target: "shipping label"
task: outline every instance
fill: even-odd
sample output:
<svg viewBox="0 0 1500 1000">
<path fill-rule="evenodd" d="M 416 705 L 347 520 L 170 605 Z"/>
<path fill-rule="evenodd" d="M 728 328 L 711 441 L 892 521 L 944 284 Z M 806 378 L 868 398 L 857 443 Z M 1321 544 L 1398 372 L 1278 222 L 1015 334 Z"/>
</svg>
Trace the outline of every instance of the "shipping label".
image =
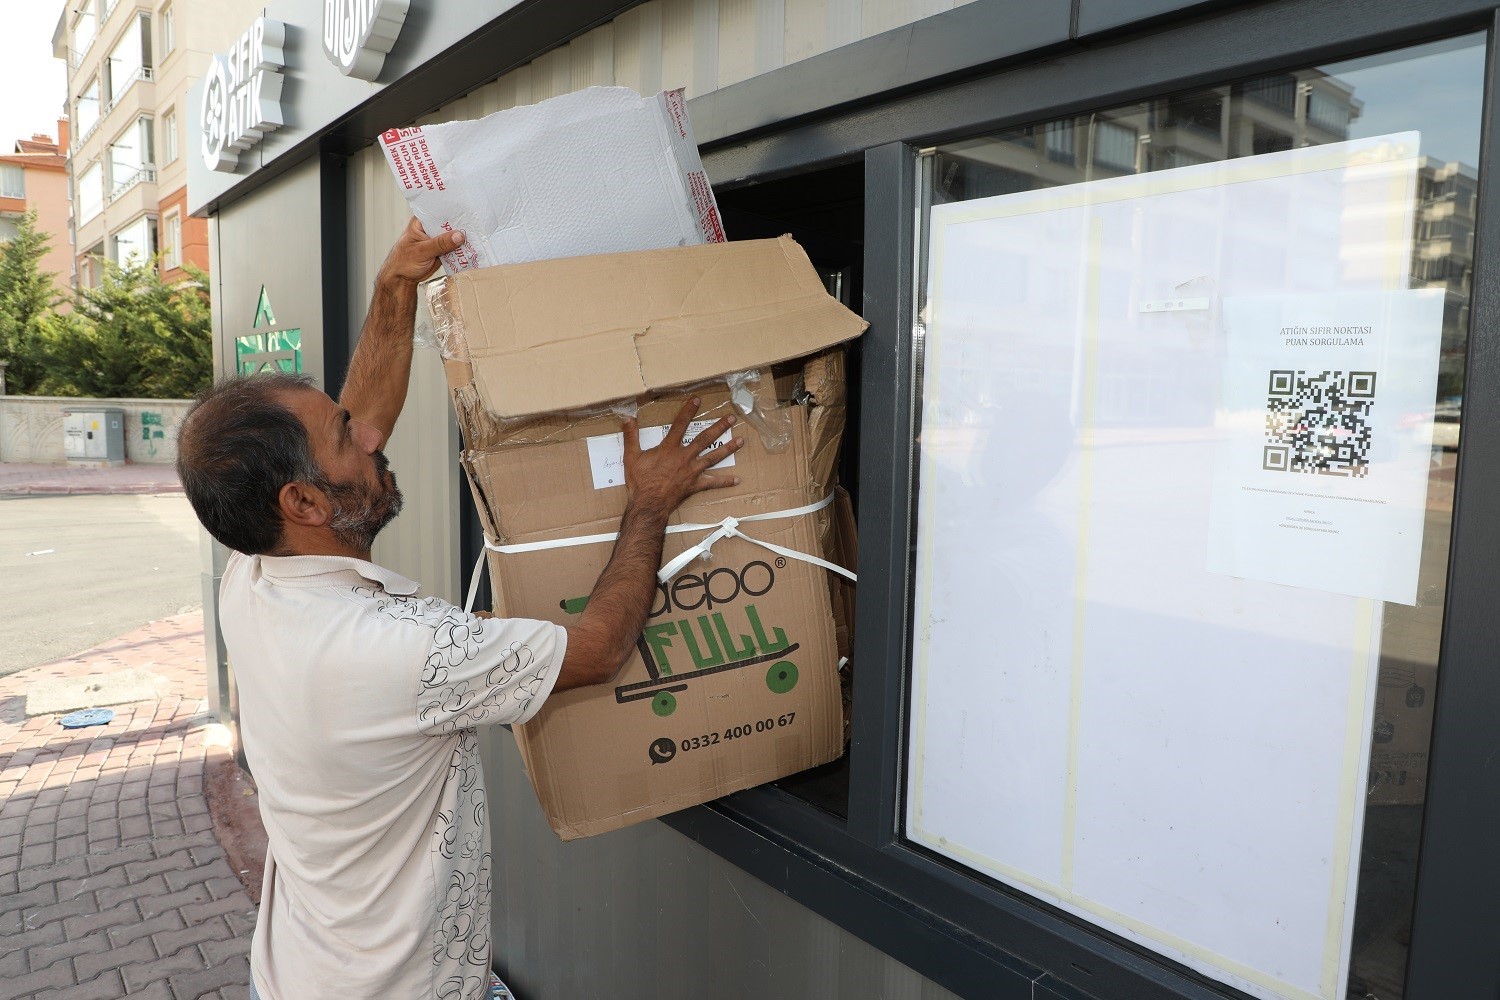
<svg viewBox="0 0 1500 1000">
<path fill-rule="evenodd" d="M 625 485 L 623 433 L 588 437 L 586 441 L 594 489 L 598 490 Z M 669 424 L 639 428 L 639 443 L 642 450 L 648 450 L 660 444 L 669 429 Z M 683 439 L 684 445 L 712 425 L 715 420 L 699 420 L 690 423 Z M 718 470 L 736 465 L 735 458 L 732 454 L 711 468 Z M 712 445 L 717 446 L 726 443 L 731 437 L 731 431 L 727 430 Z"/>
</svg>

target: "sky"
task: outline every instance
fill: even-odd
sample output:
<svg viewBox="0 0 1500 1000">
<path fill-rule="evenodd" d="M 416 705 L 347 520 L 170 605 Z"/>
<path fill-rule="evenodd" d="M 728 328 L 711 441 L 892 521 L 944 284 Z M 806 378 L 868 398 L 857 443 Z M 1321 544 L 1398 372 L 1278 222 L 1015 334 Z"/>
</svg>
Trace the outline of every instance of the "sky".
<svg viewBox="0 0 1500 1000">
<path fill-rule="evenodd" d="M 0 106 L 0 152 L 10 153 L 17 138 L 29 138 L 33 132 L 45 132 L 55 138 L 56 119 L 62 114 L 66 95 L 66 70 L 63 62 L 53 57 L 51 40 L 64 0 L 9 0 L 5 5 L 5 31 L 0 36 Z"/>
</svg>

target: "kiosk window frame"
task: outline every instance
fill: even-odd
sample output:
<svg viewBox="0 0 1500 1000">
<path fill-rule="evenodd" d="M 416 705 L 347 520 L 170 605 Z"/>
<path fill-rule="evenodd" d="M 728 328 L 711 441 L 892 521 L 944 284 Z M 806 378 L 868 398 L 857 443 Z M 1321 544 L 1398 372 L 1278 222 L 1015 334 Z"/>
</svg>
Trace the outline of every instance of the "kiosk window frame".
<svg viewBox="0 0 1500 1000">
<path fill-rule="evenodd" d="M 1068 42 L 920 92 L 790 117 L 791 125 L 744 137 L 704 122 L 703 133 L 726 136 L 705 146 L 705 165 L 722 190 L 860 160 L 865 173 L 864 316 L 872 324 L 863 341 L 859 435 L 861 576 L 847 819 L 833 816 L 776 787 L 756 789 L 667 818 L 676 829 L 960 996 L 993 998 L 1084 997 L 1178 1000 L 1243 996 L 1041 904 L 934 859 L 901 840 L 912 518 L 913 414 L 919 390 L 912 324 L 916 299 L 919 151 L 934 144 L 1297 67 L 1338 61 L 1476 31 L 1488 32 L 1465 410 L 1469 432 L 1462 439 L 1423 846 L 1405 996 L 1416 999 L 1500 994 L 1500 971 L 1491 958 L 1500 931 L 1500 860 L 1487 843 L 1500 815 L 1484 765 L 1496 746 L 1491 719 L 1500 703 L 1500 678 L 1487 651 L 1500 647 L 1500 618 L 1489 609 L 1490 566 L 1500 561 L 1500 519 L 1480 499 L 1500 489 L 1500 420 L 1500 257 L 1500 210 L 1490 196 L 1500 165 L 1494 65 L 1500 3 L 1445 0 L 1417 6 L 1398 0 L 1365 0 L 1356 19 L 1342 0 L 1291 0 L 1247 6 L 1079 41 L 1075 3 Z M 807 67 L 790 67 L 744 83 L 726 111 L 756 96 L 781 107 Z M 815 57 L 854 66 L 854 52 Z"/>
</svg>

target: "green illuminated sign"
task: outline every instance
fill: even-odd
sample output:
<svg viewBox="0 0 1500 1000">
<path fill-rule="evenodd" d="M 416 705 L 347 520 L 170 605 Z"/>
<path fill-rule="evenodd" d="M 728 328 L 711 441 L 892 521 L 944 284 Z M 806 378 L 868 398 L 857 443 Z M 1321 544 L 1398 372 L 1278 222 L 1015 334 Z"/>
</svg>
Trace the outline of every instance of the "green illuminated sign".
<svg viewBox="0 0 1500 1000">
<path fill-rule="evenodd" d="M 302 331 L 298 328 L 276 330 L 275 318 L 266 288 L 262 285 L 251 329 L 258 329 L 264 324 L 267 330 L 238 337 L 235 341 L 236 369 L 239 374 L 246 375 L 267 371 L 302 372 Z"/>
</svg>

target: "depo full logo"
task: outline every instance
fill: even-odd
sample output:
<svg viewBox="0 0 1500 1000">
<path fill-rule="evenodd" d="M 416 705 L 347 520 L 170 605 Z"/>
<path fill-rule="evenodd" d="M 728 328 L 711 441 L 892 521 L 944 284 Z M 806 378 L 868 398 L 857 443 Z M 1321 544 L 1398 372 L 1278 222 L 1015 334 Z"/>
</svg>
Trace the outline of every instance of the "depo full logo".
<svg viewBox="0 0 1500 1000">
<path fill-rule="evenodd" d="M 372 82 L 378 78 L 386 56 L 394 46 L 408 12 L 410 0 L 323 0 L 323 47 L 326 55 L 343 74 Z"/>
<path fill-rule="evenodd" d="M 226 53 L 213 55 L 205 75 L 201 111 L 201 150 L 205 164 L 212 170 L 230 172 L 236 169 L 239 153 L 250 148 L 284 123 L 280 101 L 283 78 L 285 30 L 284 23 L 262 17 L 255 20 Z"/>
<path fill-rule="evenodd" d="M 677 696 L 697 680 L 757 665 L 765 671 L 764 681 L 769 691 L 786 695 L 798 685 L 799 668 L 789 657 L 801 647 L 783 628 L 763 619 L 757 602 L 772 591 L 786 560 L 779 558 L 773 563 L 755 559 L 741 566 L 719 566 L 701 574 L 681 573 L 669 583 L 660 583 L 636 647 L 649 677 L 615 688 L 619 704 L 649 699 L 651 709 L 658 717 L 669 717 L 677 708 Z M 587 596 L 560 601 L 563 612 L 578 615 L 588 606 Z M 649 750 L 654 764 L 667 761 L 665 739 L 655 741 Z"/>
</svg>

